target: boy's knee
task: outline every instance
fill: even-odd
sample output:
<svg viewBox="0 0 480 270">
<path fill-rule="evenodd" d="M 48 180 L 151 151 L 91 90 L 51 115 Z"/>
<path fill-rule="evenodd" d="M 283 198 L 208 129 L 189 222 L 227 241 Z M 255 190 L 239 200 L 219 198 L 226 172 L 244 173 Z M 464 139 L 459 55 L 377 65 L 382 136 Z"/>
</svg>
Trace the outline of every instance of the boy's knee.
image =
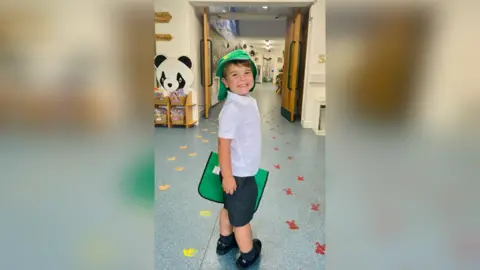
<svg viewBox="0 0 480 270">
<path fill-rule="evenodd" d="M 247 223 L 247 224 L 240 226 L 234 226 L 235 229 L 242 229 L 249 228 L 250 224 L 251 223 Z"/>
</svg>

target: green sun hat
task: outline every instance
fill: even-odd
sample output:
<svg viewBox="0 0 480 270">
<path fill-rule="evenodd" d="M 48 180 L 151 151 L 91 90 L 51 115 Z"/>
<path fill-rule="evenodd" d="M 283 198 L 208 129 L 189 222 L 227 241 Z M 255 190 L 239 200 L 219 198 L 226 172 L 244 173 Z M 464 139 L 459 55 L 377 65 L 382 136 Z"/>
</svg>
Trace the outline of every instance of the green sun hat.
<svg viewBox="0 0 480 270">
<path fill-rule="evenodd" d="M 226 64 L 231 61 L 236 60 L 249 60 L 251 64 L 253 76 L 254 78 L 254 84 L 250 92 L 255 88 L 255 79 L 257 74 L 257 70 L 255 64 L 249 55 L 244 51 L 240 49 L 233 51 L 222 57 L 219 62 L 217 67 L 216 74 L 217 77 L 222 78 L 225 65 Z M 220 101 L 224 100 L 227 96 L 228 90 L 222 81 L 220 81 L 220 85 L 218 93 L 218 100 Z"/>
</svg>

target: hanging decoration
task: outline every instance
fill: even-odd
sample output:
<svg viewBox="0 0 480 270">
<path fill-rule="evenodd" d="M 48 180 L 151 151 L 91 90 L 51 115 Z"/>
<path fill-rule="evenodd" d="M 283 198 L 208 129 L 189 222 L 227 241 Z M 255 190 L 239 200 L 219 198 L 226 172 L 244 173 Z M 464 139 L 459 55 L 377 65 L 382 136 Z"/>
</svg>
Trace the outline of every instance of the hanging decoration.
<svg viewBox="0 0 480 270">
<path fill-rule="evenodd" d="M 239 21 L 235 20 L 215 19 L 217 20 L 210 20 L 210 24 L 213 29 L 221 36 L 228 41 L 235 40 L 239 35 L 239 29 L 238 22 Z M 212 7 L 210 7 L 210 12 L 223 12 L 221 11 L 223 10 Z M 235 8 L 231 7 L 229 7 L 228 12 L 232 13 L 235 12 Z"/>
</svg>

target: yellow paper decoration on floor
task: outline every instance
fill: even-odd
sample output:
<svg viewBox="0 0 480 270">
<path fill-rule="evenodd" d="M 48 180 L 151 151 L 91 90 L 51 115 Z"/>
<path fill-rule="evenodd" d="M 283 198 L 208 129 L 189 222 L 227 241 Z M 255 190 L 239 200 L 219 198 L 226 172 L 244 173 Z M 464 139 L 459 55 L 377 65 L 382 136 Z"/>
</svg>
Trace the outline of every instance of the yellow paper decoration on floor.
<svg viewBox="0 0 480 270">
<path fill-rule="evenodd" d="M 163 186 L 159 186 L 159 189 L 163 191 L 169 189 L 170 187 L 170 185 L 161 185 Z"/>
<path fill-rule="evenodd" d="M 183 252 L 184 256 L 187 257 L 191 257 L 196 256 L 194 255 L 198 252 L 196 251 L 198 250 L 191 248 L 187 249 L 184 249 Z"/>
<path fill-rule="evenodd" d="M 203 211 L 200 211 L 200 215 L 203 216 L 211 216 L 211 212 L 207 210 Z"/>
</svg>

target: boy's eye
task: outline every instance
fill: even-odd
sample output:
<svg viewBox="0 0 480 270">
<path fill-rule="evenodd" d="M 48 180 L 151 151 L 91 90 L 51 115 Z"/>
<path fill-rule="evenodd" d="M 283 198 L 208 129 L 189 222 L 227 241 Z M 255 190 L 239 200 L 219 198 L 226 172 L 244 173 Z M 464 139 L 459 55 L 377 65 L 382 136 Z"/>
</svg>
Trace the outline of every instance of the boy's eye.
<svg viewBox="0 0 480 270">
<path fill-rule="evenodd" d="M 252 72 L 248 71 L 246 72 L 244 73 L 246 74 L 250 74 Z"/>
</svg>

